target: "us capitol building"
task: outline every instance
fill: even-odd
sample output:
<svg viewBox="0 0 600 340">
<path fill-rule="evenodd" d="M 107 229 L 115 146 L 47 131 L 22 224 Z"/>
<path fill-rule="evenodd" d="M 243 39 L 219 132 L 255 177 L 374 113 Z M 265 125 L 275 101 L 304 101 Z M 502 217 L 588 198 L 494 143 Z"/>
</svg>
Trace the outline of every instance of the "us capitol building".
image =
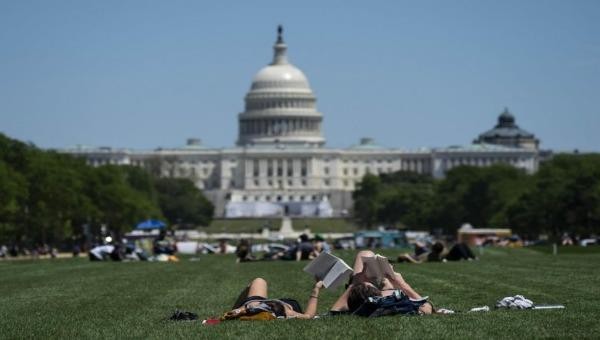
<svg viewBox="0 0 600 340">
<path fill-rule="evenodd" d="M 329 148 L 325 146 L 325 137 L 322 132 L 323 114 L 317 110 L 316 98 L 304 73 L 288 61 L 286 46 L 279 26 L 272 62 L 258 71 L 245 98 L 245 111 L 238 114 L 238 139 L 235 147 L 219 149 L 204 147 L 199 139 L 188 139 L 186 146 L 172 149 L 141 150 L 79 147 L 59 151 L 86 158 L 88 164 L 95 166 L 110 164 L 152 167 L 163 176 L 191 179 L 214 204 L 216 216 L 233 217 L 251 217 L 279 215 L 328 217 L 346 215 L 352 208 L 352 193 L 366 173 L 379 174 L 406 170 L 441 178 L 448 170 L 460 165 L 486 166 L 498 163 L 506 163 L 531 173 L 537 171 L 539 154 L 538 148 L 539 142 L 532 134 L 519 128 L 513 115 L 505 109 L 494 128 L 480 135 L 471 145 L 411 150 L 380 147 L 371 138 L 362 138 L 358 144 L 345 148 Z"/>
</svg>

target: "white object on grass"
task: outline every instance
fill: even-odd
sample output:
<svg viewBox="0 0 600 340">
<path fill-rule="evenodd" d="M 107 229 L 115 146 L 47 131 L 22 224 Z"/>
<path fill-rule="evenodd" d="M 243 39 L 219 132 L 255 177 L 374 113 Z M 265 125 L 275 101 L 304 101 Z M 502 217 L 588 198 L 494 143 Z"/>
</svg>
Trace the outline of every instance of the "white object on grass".
<svg viewBox="0 0 600 340">
<path fill-rule="evenodd" d="M 531 308 L 535 310 L 552 309 L 563 309 L 566 307 L 563 305 L 536 305 Z"/>
<path fill-rule="evenodd" d="M 533 307 L 533 302 L 521 295 L 516 295 L 513 297 L 506 297 L 496 303 L 496 308 L 505 308 L 524 309 L 528 309 Z"/>
<path fill-rule="evenodd" d="M 438 314 L 453 314 L 456 312 L 454 311 L 449 309 L 441 308 L 439 309 L 437 309 L 436 312 Z"/>
<path fill-rule="evenodd" d="M 469 312 L 488 312 L 490 309 L 488 305 L 480 307 L 475 307 L 469 310 Z"/>
</svg>

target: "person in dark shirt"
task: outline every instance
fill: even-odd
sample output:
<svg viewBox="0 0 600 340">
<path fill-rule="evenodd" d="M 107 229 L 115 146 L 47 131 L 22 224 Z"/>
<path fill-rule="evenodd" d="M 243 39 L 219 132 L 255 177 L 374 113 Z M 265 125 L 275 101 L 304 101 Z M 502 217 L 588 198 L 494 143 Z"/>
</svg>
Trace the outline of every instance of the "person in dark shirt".
<svg viewBox="0 0 600 340">
<path fill-rule="evenodd" d="M 255 259 L 253 255 L 252 254 L 252 249 L 250 242 L 246 239 L 241 239 L 236 249 L 236 252 L 237 262 L 243 262 L 254 261 Z"/>
<path fill-rule="evenodd" d="M 307 234 L 302 234 L 299 238 L 298 242 L 292 247 L 285 252 L 281 259 L 286 260 L 299 261 L 304 260 L 308 260 L 314 258 L 314 253 L 313 255 L 314 247 Z"/>
<path fill-rule="evenodd" d="M 268 298 L 268 285 L 266 280 L 262 278 L 254 278 L 251 282 L 241 293 L 230 311 L 224 314 L 223 319 L 227 320 L 232 319 L 237 319 L 241 316 L 246 316 L 254 314 L 258 312 L 266 312 L 274 316 L 272 318 L 283 318 L 287 319 L 291 318 L 308 319 L 312 319 L 316 314 L 320 289 L 324 286 L 322 281 L 317 281 L 314 285 L 308 300 L 305 311 L 303 311 L 298 300 L 287 298 L 276 299 Z"/>
<path fill-rule="evenodd" d="M 441 262 L 450 261 L 471 260 L 477 259 L 469 247 L 464 243 L 457 243 L 453 245 L 447 253 L 445 253 L 445 248 L 442 242 L 437 241 L 433 244 L 430 252 L 423 253 L 418 256 L 413 256 L 409 254 L 402 254 L 397 258 L 398 262 L 406 262 L 418 264 L 425 262 Z"/>
</svg>

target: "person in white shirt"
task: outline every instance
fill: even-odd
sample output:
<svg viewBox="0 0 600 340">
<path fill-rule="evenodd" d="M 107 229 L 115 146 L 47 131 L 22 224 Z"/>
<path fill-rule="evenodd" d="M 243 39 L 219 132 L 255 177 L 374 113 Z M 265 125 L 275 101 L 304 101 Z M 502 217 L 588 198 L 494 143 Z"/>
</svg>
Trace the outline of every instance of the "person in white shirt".
<svg viewBox="0 0 600 340">
<path fill-rule="evenodd" d="M 100 245 L 102 246 L 97 246 L 93 248 L 89 251 L 89 259 L 92 261 L 104 261 L 109 259 L 110 258 L 110 254 L 114 252 L 115 248 L 113 245 Z"/>
</svg>

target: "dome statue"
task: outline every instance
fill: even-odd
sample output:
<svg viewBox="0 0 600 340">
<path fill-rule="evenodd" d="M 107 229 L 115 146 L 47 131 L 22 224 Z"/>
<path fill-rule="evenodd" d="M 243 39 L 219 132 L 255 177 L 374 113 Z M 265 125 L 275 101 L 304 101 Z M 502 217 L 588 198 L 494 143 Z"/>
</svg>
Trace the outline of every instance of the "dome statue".
<svg viewBox="0 0 600 340">
<path fill-rule="evenodd" d="M 237 144 L 241 146 L 248 146 L 269 144 L 320 147 L 326 142 L 321 133 L 322 115 L 316 108 L 316 98 L 311 89 L 307 78 L 302 71 L 288 61 L 287 56 L 287 46 L 283 39 L 283 28 L 279 25 L 277 40 L 274 46 L 274 54 L 273 61 L 268 65 L 262 68 L 254 77 L 250 89 L 245 98 L 245 111 L 239 114 L 239 135 Z"/>
</svg>

